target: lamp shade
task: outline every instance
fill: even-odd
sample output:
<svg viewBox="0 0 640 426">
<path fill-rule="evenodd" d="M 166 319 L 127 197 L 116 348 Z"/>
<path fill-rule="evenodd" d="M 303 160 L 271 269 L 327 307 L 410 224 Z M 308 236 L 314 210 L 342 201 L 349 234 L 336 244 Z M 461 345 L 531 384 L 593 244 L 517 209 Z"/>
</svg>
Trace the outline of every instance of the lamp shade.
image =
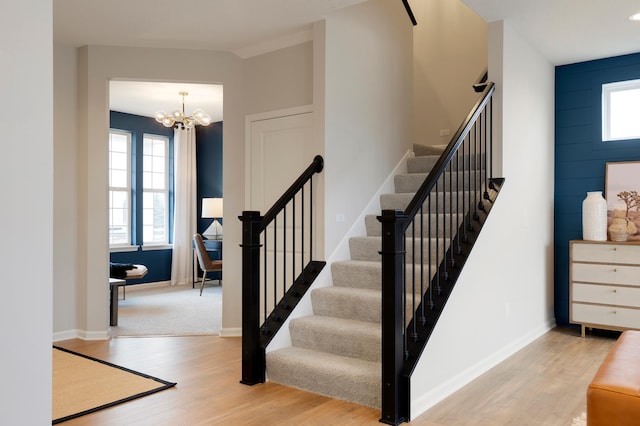
<svg viewBox="0 0 640 426">
<path fill-rule="evenodd" d="M 223 198 L 202 198 L 202 209 L 201 218 L 223 218 Z"/>
</svg>

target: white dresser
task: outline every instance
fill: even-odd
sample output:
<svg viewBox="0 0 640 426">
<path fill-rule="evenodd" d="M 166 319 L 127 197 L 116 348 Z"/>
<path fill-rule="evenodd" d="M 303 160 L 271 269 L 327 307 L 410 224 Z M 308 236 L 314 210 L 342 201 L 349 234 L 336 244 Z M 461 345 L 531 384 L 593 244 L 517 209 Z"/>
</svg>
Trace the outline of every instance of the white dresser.
<svg viewBox="0 0 640 426">
<path fill-rule="evenodd" d="M 614 330 L 640 329 L 640 244 L 636 242 L 599 242 L 575 240 L 570 242 L 570 323 L 581 324 L 583 338 L 587 327 Z"/>
</svg>

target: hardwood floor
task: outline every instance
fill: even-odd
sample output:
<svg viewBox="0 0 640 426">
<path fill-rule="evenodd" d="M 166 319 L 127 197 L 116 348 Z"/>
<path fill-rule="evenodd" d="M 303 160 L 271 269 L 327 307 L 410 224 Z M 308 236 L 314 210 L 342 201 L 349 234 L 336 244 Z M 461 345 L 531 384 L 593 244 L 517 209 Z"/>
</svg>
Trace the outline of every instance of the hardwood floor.
<svg viewBox="0 0 640 426">
<path fill-rule="evenodd" d="M 120 337 L 105 341 L 70 340 L 55 343 L 60 346 L 167 380 L 179 383 L 174 388 L 70 421 L 64 425 L 274 425 L 379 425 L 380 411 L 270 383 L 251 386 L 239 384 L 241 346 L 239 338 L 222 338 L 214 336 L 192 336 L 187 337 Z M 513 356 L 414 420 L 411 425 L 436 426 L 487 425 L 529 425 L 570 426 L 572 419 L 586 410 L 585 388 L 618 335 L 609 333 L 592 333 L 584 340 L 577 329 L 554 329 Z"/>
</svg>

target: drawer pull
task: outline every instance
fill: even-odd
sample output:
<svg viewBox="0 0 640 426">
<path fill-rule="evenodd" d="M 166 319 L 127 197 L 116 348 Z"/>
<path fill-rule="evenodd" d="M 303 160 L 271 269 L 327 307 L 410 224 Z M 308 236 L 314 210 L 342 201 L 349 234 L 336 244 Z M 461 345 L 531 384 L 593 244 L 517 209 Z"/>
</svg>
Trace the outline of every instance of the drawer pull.
<svg viewBox="0 0 640 426">
<path fill-rule="evenodd" d="M 617 289 L 613 289 L 612 291 L 613 293 L 617 293 Z"/>
<path fill-rule="evenodd" d="M 613 314 L 611 315 L 616 315 L 617 314 L 617 310 L 616 312 L 615 310 L 611 312 Z"/>
</svg>

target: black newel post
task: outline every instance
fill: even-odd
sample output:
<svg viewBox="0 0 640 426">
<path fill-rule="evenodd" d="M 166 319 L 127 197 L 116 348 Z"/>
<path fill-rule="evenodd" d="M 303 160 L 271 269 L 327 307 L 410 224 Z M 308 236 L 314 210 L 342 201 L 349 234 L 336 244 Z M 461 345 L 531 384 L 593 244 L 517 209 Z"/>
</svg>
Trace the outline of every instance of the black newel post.
<svg viewBox="0 0 640 426">
<path fill-rule="evenodd" d="M 260 299 L 260 237 L 259 230 L 262 219 L 259 211 L 243 211 L 243 215 L 238 218 L 242 221 L 242 315 L 242 377 L 241 384 L 252 385 L 265 382 L 265 352 L 260 343 L 260 320 L 259 315 Z"/>
<path fill-rule="evenodd" d="M 405 353 L 403 310 L 403 293 L 404 289 L 403 280 L 404 265 L 403 228 L 407 218 L 403 211 L 395 210 L 383 210 L 382 215 L 378 218 L 382 225 L 382 375 L 382 416 L 380 420 L 383 423 L 396 425 L 409 420 L 408 379 L 402 375 L 402 369 Z"/>
</svg>

